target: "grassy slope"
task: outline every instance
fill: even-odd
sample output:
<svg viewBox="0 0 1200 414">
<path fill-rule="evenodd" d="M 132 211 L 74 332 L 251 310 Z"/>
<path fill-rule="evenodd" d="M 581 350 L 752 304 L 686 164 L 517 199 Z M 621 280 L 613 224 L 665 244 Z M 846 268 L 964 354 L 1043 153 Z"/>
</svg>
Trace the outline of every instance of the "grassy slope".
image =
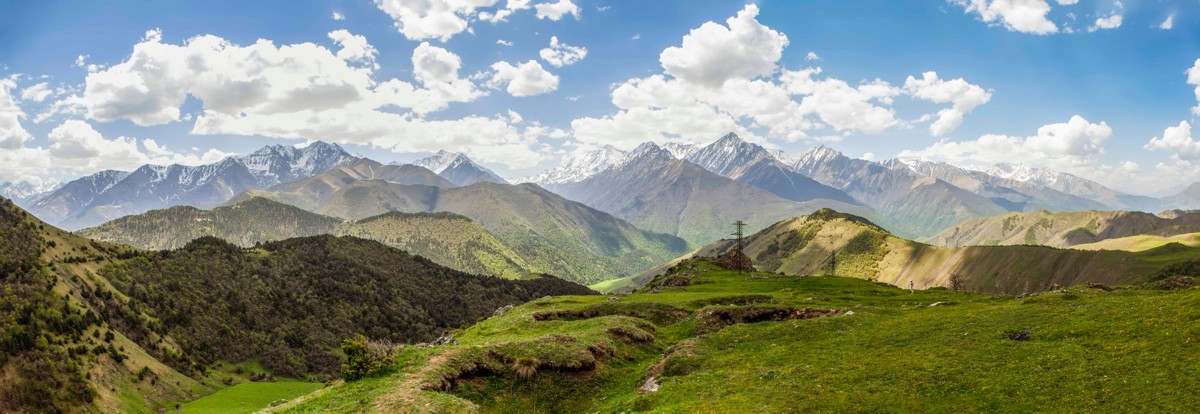
<svg viewBox="0 0 1200 414">
<path fill-rule="evenodd" d="M 943 231 L 929 240 L 930 244 L 950 246 L 1016 245 L 1043 245 L 1062 248 L 1098 242 L 1103 240 L 1141 235 L 1169 236 L 1200 231 L 1200 214 L 1181 214 L 1172 218 L 1165 218 L 1142 212 L 1116 211 L 1085 211 L 1050 213 L 1045 210 L 975 218 L 967 220 Z"/>
<path fill-rule="evenodd" d="M 466 217 L 450 213 L 420 213 L 410 214 L 393 212 L 347 224 L 340 230 L 339 234 L 374 240 L 424 256 L 435 262 L 464 272 L 491 275 L 512 279 L 517 279 L 527 276 L 531 267 L 514 249 Z"/>
<path fill-rule="evenodd" d="M 1121 250 L 1138 252 L 1158 248 L 1173 243 L 1179 243 L 1185 246 L 1192 247 L 1200 247 L 1200 233 L 1188 233 L 1171 236 L 1142 235 L 1103 240 L 1098 242 L 1078 245 L 1071 247 L 1075 249 L 1088 250 Z"/>
<path fill-rule="evenodd" d="M 955 248 L 927 245 L 892 236 L 880 228 L 839 213 L 825 210 L 812 215 L 785 220 L 749 237 L 745 251 L 754 261 L 759 270 L 796 275 L 835 275 L 870 279 L 905 287 L 911 282 L 918 289 L 941 286 L 949 287 L 953 276 L 961 276 L 969 290 L 998 293 L 1020 293 L 1044 290 L 1055 284 L 1066 286 L 1087 282 L 1114 284 L 1139 283 L 1165 265 L 1200 255 L 1200 248 L 1169 246 L 1137 252 L 1068 250 L 1037 246 L 978 246 Z M 665 270 L 666 264 L 641 274 L 591 287 L 602 292 L 625 292 L 644 284 Z M 706 246 L 691 254 L 703 256 L 714 256 L 732 247 L 732 242 L 726 240 Z M 836 251 L 836 267 L 830 263 Z"/>
<path fill-rule="evenodd" d="M 404 352 L 404 368 L 388 376 L 329 387 L 278 410 L 284 412 L 626 412 L 645 411 L 668 412 L 1075 412 L 1186 411 L 1200 403 L 1195 393 L 1175 392 L 1200 385 L 1194 348 L 1200 332 L 1193 322 L 1200 317 L 1200 289 L 1169 292 L 1127 288 L 1110 292 L 1080 288 L 1020 298 L 938 290 L 914 292 L 843 277 L 785 277 L 737 274 L 702 262 L 676 269 L 677 273 L 694 275 L 691 286 L 623 296 L 615 303 L 603 297 L 567 297 L 535 301 L 457 333 L 459 345 Z M 715 331 L 699 314 L 738 307 L 711 305 L 715 302 L 737 302 L 736 297 L 765 306 L 851 310 L 854 314 L 812 319 L 736 324 Z M 491 353 L 500 358 L 531 354 L 543 361 L 570 355 L 577 344 L 614 350 L 596 361 L 595 368 L 572 371 L 541 367 L 533 380 L 517 380 L 512 369 L 477 356 Z M 449 373 L 468 365 L 463 361 L 481 361 L 493 371 L 457 381 L 452 393 L 418 390 L 424 384 L 437 384 Z M 533 320 L 534 313 L 607 308 L 609 315 L 579 320 Z M 605 332 L 617 326 L 636 327 L 654 335 L 653 343 L 639 344 Z M 648 377 L 658 374 L 660 389 L 652 394 L 636 391 Z M 1033 340 L 1022 342 L 1007 339 L 1006 330 L 1031 330 Z M 672 307 L 684 308 L 684 315 L 670 315 Z"/>
<path fill-rule="evenodd" d="M 323 384 L 292 381 L 282 381 L 278 382 L 246 382 L 229 387 L 211 395 L 196 400 L 183 405 L 180 412 L 201 414 L 206 413 L 216 413 L 231 414 L 252 413 L 265 408 L 270 404 L 278 400 L 289 400 L 312 392 L 322 388 Z"/>
</svg>

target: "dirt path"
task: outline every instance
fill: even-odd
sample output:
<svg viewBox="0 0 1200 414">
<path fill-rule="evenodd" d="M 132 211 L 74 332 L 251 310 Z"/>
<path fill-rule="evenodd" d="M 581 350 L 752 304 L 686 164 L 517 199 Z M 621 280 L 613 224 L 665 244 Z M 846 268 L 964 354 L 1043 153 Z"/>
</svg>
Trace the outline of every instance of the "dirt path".
<svg viewBox="0 0 1200 414">
<path fill-rule="evenodd" d="M 420 385 L 432 370 L 445 364 L 455 352 L 449 349 L 431 357 L 421 368 L 410 374 L 394 388 L 376 399 L 373 408 L 376 412 L 420 412 L 431 411 L 427 408 L 423 410 L 416 406 L 421 392 Z"/>
</svg>

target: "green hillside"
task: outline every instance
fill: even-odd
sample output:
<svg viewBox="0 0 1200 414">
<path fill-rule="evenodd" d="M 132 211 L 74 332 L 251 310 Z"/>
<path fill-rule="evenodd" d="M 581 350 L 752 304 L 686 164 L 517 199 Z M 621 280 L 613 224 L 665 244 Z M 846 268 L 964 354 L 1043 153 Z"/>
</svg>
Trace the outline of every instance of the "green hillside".
<svg viewBox="0 0 1200 414">
<path fill-rule="evenodd" d="M 0 316 L 0 412 L 153 412 L 204 396 L 225 387 L 263 377 L 326 378 L 337 372 L 342 357 L 336 347 L 344 338 L 364 334 L 376 341 L 406 343 L 430 340 L 447 330 L 473 322 L 500 307 L 550 295 L 593 293 L 583 287 L 548 276 L 515 281 L 458 272 L 375 242 L 356 238 L 324 236 L 283 240 L 245 249 L 211 237 L 200 238 L 177 250 L 150 252 L 85 239 L 46 225 L 4 199 L 0 199 Z"/>
<path fill-rule="evenodd" d="M 530 275 L 530 266 L 513 248 L 486 231 L 473 221 L 463 216 L 451 213 L 407 213 L 391 212 L 344 225 L 337 234 L 373 240 L 420 255 L 440 264 L 468 273 L 491 275 L 511 279 L 519 279 Z"/>
<path fill-rule="evenodd" d="M 943 231 L 929 240 L 931 244 L 949 246 L 1040 245 L 1064 248 L 1111 239 L 1142 235 L 1163 236 L 1200 232 L 1200 213 L 1178 212 L 1168 218 L 1141 212 L 1119 211 L 1083 211 L 1054 213 L 1043 211 L 1016 213 L 969 219 Z"/>
<path fill-rule="evenodd" d="M 1073 246 L 1074 249 L 1087 250 L 1111 250 L 1144 251 L 1157 248 L 1174 243 L 1190 247 L 1200 247 L 1200 233 L 1188 233 L 1170 236 L 1142 235 L 1108 239 L 1093 243 L 1083 244 Z"/>
<path fill-rule="evenodd" d="M 447 188 L 404 184 L 383 180 L 341 180 L 323 177 L 324 173 L 309 180 L 323 183 L 319 191 L 305 191 L 306 186 L 290 185 L 280 191 L 259 191 L 238 196 L 235 200 L 256 196 L 294 205 L 312 211 L 351 220 L 371 217 L 394 211 L 411 213 L 426 212 L 450 212 L 467 217 L 512 248 L 530 272 L 551 274 L 582 283 L 593 283 L 637 274 L 664 261 L 689 251 L 692 246 L 678 237 L 645 231 L 611 215 L 564 198 L 533 184 L 512 185 L 483 182 L 463 187 Z"/>
<path fill-rule="evenodd" d="M 1200 248 L 1167 247 L 1140 252 L 1068 250 L 1038 246 L 978 246 L 954 248 L 922 244 L 893 236 L 881 228 L 861 218 L 828 210 L 822 210 L 810 215 L 781 221 L 747 238 L 745 253 L 755 261 L 758 270 L 794 275 L 833 275 L 860 278 L 920 289 L 952 286 L 956 280 L 966 289 L 983 292 L 1016 294 L 1041 291 L 1055 285 L 1068 286 L 1089 282 L 1112 284 L 1140 283 L 1167 264 L 1200 256 Z M 664 270 L 664 265 L 637 276 L 593 287 L 603 291 L 627 291 L 642 285 Z M 714 256 L 732 247 L 732 241 L 725 240 L 704 247 L 691 255 Z"/>
<path fill-rule="evenodd" d="M 455 333 L 457 345 L 399 351 L 394 373 L 332 385 L 272 411 L 287 413 L 371 412 L 947 412 L 1185 412 L 1200 404 L 1200 396 L 1179 390 L 1200 386 L 1194 342 L 1200 333 L 1191 321 L 1200 317 L 1200 289 L 1156 290 L 1154 286 L 1095 289 L 1080 287 L 1013 297 L 935 289 L 914 291 L 853 278 L 780 276 L 773 273 L 744 274 L 720 269 L 707 259 L 686 261 L 637 294 L 605 297 L 566 297 L 537 300 Z"/>
<path fill-rule="evenodd" d="M 246 247 L 262 242 L 325 234 L 335 234 L 344 221 L 337 218 L 318 215 L 299 208 L 261 198 L 251 198 L 236 204 L 205 210 L 184 206 L 175 207 L 128 216 L 106 223 L 100 226 L 79 231 L 78 235 L 98 240 L 125 244 L 149 250 L 177 249 L 198 238 L 206 236 L 214 236 L 235 244 Z"/>
<path fill-rule="evenodd" d="M 323 235 L 353 236 L 377 241 L 428 258 L 436 263 L 464 272 L 518 279 L 531 274 L 530 266 L 509 246 L 466 217 L 450 213 L 390 213 L 354 222 L 318 214 L 260 197 L 253 197 L 238 203 L 209 210 L 201 210 L 189 207 L 175 207 L 122 218 L 97 227 L 80 231 L 80 235 L 99 240 L 130 245 L 149 250 L 177 249 L 200 237 L 213 236 L 243 247 L 290 238 Z"/>
</svg>

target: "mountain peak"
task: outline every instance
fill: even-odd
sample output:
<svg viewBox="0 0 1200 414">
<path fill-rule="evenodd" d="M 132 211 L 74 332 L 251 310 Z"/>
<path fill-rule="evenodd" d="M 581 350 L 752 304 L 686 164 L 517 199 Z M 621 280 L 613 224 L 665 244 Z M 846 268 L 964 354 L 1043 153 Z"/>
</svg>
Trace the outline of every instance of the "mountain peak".
<svg viewBox="0 0 1200 414">
<path fill-rule="evenodd" d="M 414 161 L 411 164 L 426 168 L 460 186 L 468 185 L 483 181 L 499 183 L 508 183 L 490 170 L 476 163 L 466 155 L 460 152 L 452 152 L 444 150 L 439 150 L 434 155 Z"/>
<path fill-rule="evenodd" d="M 600 147 L 588 146 L 583 146 L 576 149 L 567 157 L 563 161 L 559 167 L 534 176 L 524 178 L 520 181 L 544 185 L 555 184 L 562 184 L 581 181 L 606 169 L 622 161 L 626 157 L 627 153 L 611 145 L 605 145 Z"/>
<path fill-rule="evenodd" d="M 822 144 L 815 148 L 808 150 L 801 158 L 801 162 L 805 162 L 824 161 L 836 159 L 844 156 L 841 152 L 825 146 Z"/>
</svg>

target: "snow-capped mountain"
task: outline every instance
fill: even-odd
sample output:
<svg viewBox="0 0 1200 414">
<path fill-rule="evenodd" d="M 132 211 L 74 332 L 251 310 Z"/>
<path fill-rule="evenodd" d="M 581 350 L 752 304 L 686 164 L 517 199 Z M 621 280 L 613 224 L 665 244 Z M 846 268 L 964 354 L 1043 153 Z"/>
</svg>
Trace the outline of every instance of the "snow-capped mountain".
<svg viewBox="0 0 1200 414">
<path fill-rule="evenodd" d="M 96 225 L 126 215 L 179 205 L 191 205 L 199 207 L 213 207 L 246 190 L 264 188 L 284 182 L 305 178 L 337 166 L 350 164 L 360 159 L 345 152 L 339 145 L 316 142 L 302 148 L 277 145 L 265 147 L 246 156 L 228 157 L 212 164 L 196 166 L 174 165 L 143 165 L 132 172 L 114 171 L 103 171 L 67 183 L 57 189 L 39 197 L 30 204 L 30 212 L 45 221 L 68 230 L 75 230 Z"/>
<path fill-rule="evenodd" d="M 275 145 L 265 147 L 248 155 L 237 157 L 259 181 L 261 186 L 266 187 L 277 184 L 311 176 L 339 165 L 346 165 L 358 160 L 338 145 L 318 141 L 301 148 L 293 146 Z"/>
<path fill-rule="evenodd" d="M 1021 181 L 989 174 L 985 172 L 960 167 L 943 162 L 935 162 L 916 159 L 889 159 L 880 164 L 898 171 L 906 171 L 918 176 L 933 177 L 985 197 L 1009 210 L 1016 211 L 1046 210 L 1053 211 L 1104 210 L 1107 206 L 1097 201 L 1069 194 L 1031 182 Z"/>
<path fill-rule="evenodd" d="M 1000 163 L 984 171 L 989 175 L 1006 178 L 1039 186 L 1100 202 L 1111 208 L 1155 212 L 1163 208 L 1161 200 L 1151 197 L 1130 195 L 1110 188 L 1096 182 L 1067 173 L 1059 172 L 1043 168 L 1035 168 L 1019 164 Z"/>
<path fill-rule="evenodd" d="M 413 161 L 411 164 L 423 167 L 432 171 L 460 186 L 464 186 L 480 182 L 490 182 L 507 184 L 507 181 L 500 177 L 492 171 L 474 162 L 464 154 L 456 152 L 450 152 L 442 150 L 432 156 Z"/>
<path fill-rule="evenodd" d="M 669 142 L 662 145 L 662 148 L 666 150 L 672 154 L 672 156 L 678 159 L 686 159 L 702 148 L 695 144 L 689 143 Z"/>
<path fill-rule="evenodd" d="M 14 183 L 8 182 L 0 183 L 0 196 L 11 200 L 18 205 L 23 207 L 27 206 L 27 203 L 45 193 L 54 189 L 59 184 L 56 182 L 45 185 L 36 185 L 23 181 Z"/>
<path fill-rule="evenodd" d="M 598 173 L 626 159 L 627 153 L 610 145 L 606 145 L 602 147 L 582 147 L 578 149 L 565 159 L 560 166 L 537 175 L 523 178 L 519 181 L 538 184 L 543 186 L 581 181 Z"/>
<path fill-rule="evenodd" d="M 683 158 L 710 171 L 731 178 L 735 178 L 740 169 L 761 158 L 769 156 L 768 152 L 761 146 L 744 141 L 734 133 L 730 133 Z"/>
</svg>

